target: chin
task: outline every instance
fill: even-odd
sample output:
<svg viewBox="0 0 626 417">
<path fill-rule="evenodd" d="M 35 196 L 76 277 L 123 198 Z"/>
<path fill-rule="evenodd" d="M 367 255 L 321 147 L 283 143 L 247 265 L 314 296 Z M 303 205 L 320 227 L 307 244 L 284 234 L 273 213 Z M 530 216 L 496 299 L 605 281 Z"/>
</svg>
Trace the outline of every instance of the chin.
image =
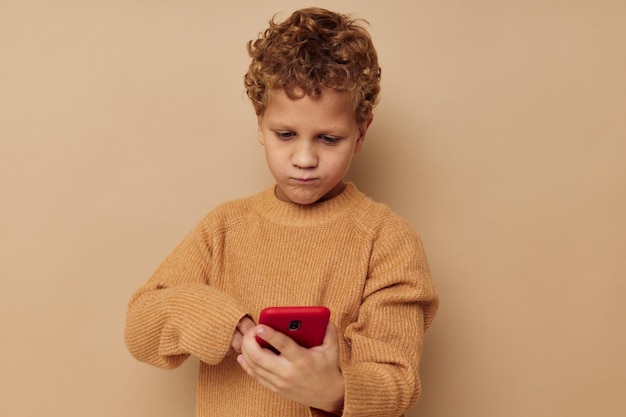
<svg viewBox="0 0 626 417">
<path fill-rule="evenodd" d="M 315 197 L 309 198 L 297 198 L 295 197 L 290 199 L 291 202 L 300 205 L 310 205 L 315 203 L 320 200 L 322 199 L 320 198 Z"/>
<path fill-rule="evenodd" d="M 320 193 L 313 190 L 292 189 L 286 188 L 290 192 L 285 192 L 285 188 L 279 186 L 277 190 L 277 197 L 281 200 L 292 203 L 300 205 L 310 205 L 315 203 L 321 200 L 325 199 L 325 194 L 320 195 Z"/>
<path fill-rule="evenodd" d="M 291 194 L 286 197 L 293 203 L 301 205 L 309 205 L 325 199 L 325 195 L 313 194 Z"/>
</svg>

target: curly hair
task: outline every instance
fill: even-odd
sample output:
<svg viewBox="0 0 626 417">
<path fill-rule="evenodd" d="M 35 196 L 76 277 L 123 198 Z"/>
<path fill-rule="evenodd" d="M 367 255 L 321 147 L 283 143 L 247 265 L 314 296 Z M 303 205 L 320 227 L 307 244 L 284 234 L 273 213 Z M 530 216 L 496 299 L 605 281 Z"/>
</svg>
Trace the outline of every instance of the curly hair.
<svg viewBox="0 0 626 417">
<path fill-rule="evenodd" d="M 259 35 L 258 39 L 249 41 L 247 45 L 248 52 L 252 60 L 244 79 L 247 95 L 251 99 L 257 116 L 264 113 L 268 99 L 268 94 L 271 90 L 282 88 L 290 98 L 309 96 L 319 96 L 324 87 L 351 94 L 354 100 L 357 123 L 362 123 L 368 119 L 377 103 L 380 90 L 381 70 L 378 63 L 377 54 L 368 31 L 360 24 L 365 21 L 319 8 L 308 8 L 296 11 L 282 23 L 276 21 L 276 15 L 270 20 L 268 29 Z"/>
</svg>

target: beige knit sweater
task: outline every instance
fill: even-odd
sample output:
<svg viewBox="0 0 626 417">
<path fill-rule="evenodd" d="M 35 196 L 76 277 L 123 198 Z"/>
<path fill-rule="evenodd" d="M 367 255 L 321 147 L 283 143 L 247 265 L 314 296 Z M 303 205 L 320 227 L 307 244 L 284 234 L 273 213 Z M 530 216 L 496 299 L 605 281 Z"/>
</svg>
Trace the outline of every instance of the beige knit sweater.
<svg viewBox="0 0 626 417">
<path fill-rule="evenodd" d="M 337 326 L 340 336 L 340 365 L 345 381 L 344 416 L 400 416 L 415 403 L 420 393 L 419 364 L 423 334 L 433 320 L 438 304 L 437 294 L 430 280 L 426 258 L 418 235 L 407 223 L 385 206 L 374 202 L 350 183 L 336 198 L 309 206 L 301 206 L 277 200 L 273 187 L 251 197 L 226 203 L 213 210 L 195 227 L 162 263 L 151 278 L 131 297 L 128 310 L 125 336 L 128 349 L 137 359 L 162 368 L 176 368 L 191 354 L 200 359 L 196 414 L 200 417 L 219 416 L 289 417 L 326 415 L 322 412 L 287 400 L 262 387 L 241 369 L 229 347 L 233 332 L 240 319 L 247 313 L 256 320 L 263 307 L 286 305 L 326 305 L 331 311 L 331 321 Z"/>
</svg>

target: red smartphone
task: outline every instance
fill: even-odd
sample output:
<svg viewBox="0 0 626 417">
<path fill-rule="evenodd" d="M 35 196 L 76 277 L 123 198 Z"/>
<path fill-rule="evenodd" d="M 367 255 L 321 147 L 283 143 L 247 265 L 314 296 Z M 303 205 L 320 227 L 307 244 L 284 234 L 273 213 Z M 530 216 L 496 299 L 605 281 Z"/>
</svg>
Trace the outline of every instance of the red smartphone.
<svg viewBox="0 0 626 417">
<path fill-rule="evenodd" d="M 330 315 L 330 311 L 327 307 L 321 306 L 308 306 L 292 307 L 285 306 L 281 307 L 268 307 L 261 311 L 259 319 L 259 324 L 264 324 L 288 336 L 300 345 L 306 348 L 317 346 L 322 344 L 324 338 Z M 268 348 L 278 353 L 271 345 L 261 338 L 257 337 L 257 342 L 263 347 Z"/>
</svg>

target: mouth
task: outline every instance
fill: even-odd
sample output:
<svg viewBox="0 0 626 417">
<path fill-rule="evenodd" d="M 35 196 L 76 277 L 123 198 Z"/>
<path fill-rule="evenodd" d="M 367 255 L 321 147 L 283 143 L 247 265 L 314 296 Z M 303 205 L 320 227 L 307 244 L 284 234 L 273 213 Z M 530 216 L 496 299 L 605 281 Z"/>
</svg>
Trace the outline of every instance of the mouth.
<svg viewBox="0 0 626 417">
<path fill-rule="evenodd" d="M 292 181 L 298 184 L 310 184 L 315 182 L 319 179 L 317 178 L 292 178 Z"/>
</svg>

